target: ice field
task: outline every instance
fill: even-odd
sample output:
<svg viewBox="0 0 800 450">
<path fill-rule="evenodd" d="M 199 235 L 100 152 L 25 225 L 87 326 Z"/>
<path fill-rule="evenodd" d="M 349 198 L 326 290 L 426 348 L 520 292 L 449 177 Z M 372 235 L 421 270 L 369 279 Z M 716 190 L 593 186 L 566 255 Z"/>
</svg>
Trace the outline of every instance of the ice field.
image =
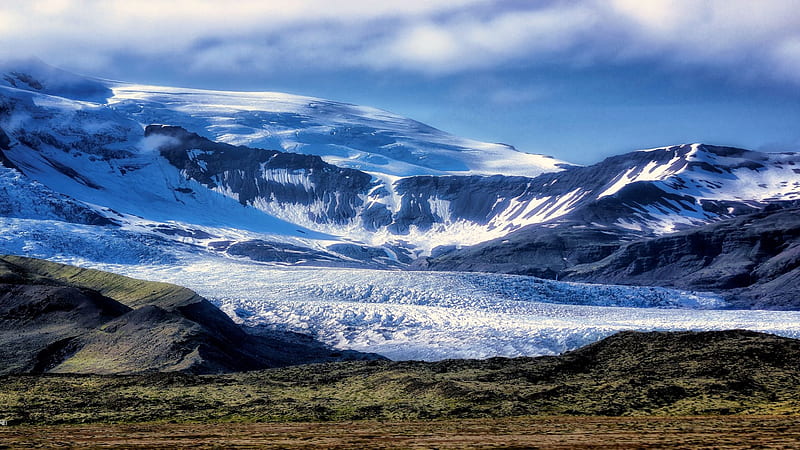
<svg viewBox="0 0 800 450">
<path fill-rule="evenodd" d="M 94 267 L 144 279 L 172 282 L 191 288 L 207 298 L 240 323 L 310 334 L 337 348 L 375 352 L 393 359 L 437 360 L 451 358 L 484 358 L 496 356 L 528 356 L 556 354 L 588 344 L 621 330 L 711 330 L 741 328 L 800 338 L 800 312 L 735 310 L 724 309 L 726 304 L 714 295 L 645 287 L 629 287 L 564 283 L 527 277 L 476 273 L 418 272 L 271 266 L 211 257 L 195 257 L 173 264 L 151 265 L 125 265 L 89 264 Z"/>
</svg>

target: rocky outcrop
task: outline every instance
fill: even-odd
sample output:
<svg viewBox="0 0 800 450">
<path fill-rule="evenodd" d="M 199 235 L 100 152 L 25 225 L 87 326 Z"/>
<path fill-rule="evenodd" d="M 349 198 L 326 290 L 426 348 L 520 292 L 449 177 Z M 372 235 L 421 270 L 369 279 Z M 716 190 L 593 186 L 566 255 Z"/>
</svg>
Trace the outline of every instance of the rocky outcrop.
<svg viewBox="0 0 800 450">
<path fill-rule="evenodd" d="M 618 230 L 575 223 L 563 223 L 553 227 L 532 226 L 511 234 L 506 237 L 462 249 L 451 249 L 441 254 L 415 260 L 411 268 L 427 270 L 448 270 L 494 272 L 530 275 L 552 279 L 608 284 L 664 286 L 690 290 L 721 292 L 735 307 L 800 310 L 800 291 L 796 288 L 800 282 L 800 209 L 797 202 L 771 203 L 761 211 L 662 236 L 644 237 Z"/>
<path fill-rule="evenodd" d="M 725 291 L 732 302 L 739 306 L 762 308 L 800 309 L 800 292 L 797 287 L 800 283 L 800 207 L 779 208 L 778 205 L 761 212 L 661 237 L 627 243 L 611 254 L 597 262 L 574 265 L 561 273 L 562 279 L 603 283 L 667 286 L 694 290 Z"/>
<path fill-rule="evenodd" d="M 596 229 L 574 224 L 551 228 L 539 226 L 532 226 L 502 238 L 462 249 L 450 249 L 439 255 L 417 259 L 411 264 L 411 269 L 428 270 L 490 272 L 527 275 L 550 279 L 557 279 L 562 271 L 577 264 L 597 261 L 614 252 L 626 238 L 626 234 L 616 230 Z"/>
<path fill-rule="evenodd" d="M 355 219 L 364 205 L 363 197 L 373 186 L 372 177 L 360 171 L 338 167 L 325 163 L 319 156 L 314 156 L 251 148 L 214 142 L 178 127 L 159 125 L 151 125 L 146 128 L 145 137 L 158 136 L 166 139 L 159 149 L 161 154 L 173 165 L 181 170 L 187 178 L 196 180 L 210 188 L 236 196 L 240 204 L 265 207 L 269 203 L 300 205 L 308 207 L 306 213 L 309 219 L 317 223 L 345 224 Z"/>
</svg>

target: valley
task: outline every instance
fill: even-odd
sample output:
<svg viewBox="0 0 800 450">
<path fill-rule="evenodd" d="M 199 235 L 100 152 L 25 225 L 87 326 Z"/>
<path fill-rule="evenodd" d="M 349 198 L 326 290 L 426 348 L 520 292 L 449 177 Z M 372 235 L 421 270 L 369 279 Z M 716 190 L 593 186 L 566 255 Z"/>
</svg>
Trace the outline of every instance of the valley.
<svg viewBox="0 0 800 450">
<path fill-rule="evenodd" d="M 300 333 L 340 351 L 374 352 L 393 359 L 429 360 L 556 355 L 625 330 L 717 330 L 741 328 L 797 338 L 798 201 L 800 197 L 800 154 L 770 153 L 696 143 L 629 152 L 584 167 L 507 146 L 464 139 L 389 112 L 321 99 L 279 93 L 229 92 L 140 85 L 78 76 L 34 61 L 4 69 L 0 86 L 0 229 L 0 253 L 33 257 L 188 287 L 203 296 L 235 322 L 261 334 Z"/>
</svg>

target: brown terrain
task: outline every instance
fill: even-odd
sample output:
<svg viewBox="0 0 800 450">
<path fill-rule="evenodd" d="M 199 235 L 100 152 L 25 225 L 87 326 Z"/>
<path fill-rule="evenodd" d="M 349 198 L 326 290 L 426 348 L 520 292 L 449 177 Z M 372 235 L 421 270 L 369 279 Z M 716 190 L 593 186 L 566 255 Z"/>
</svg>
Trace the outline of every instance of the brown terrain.
<svg viewBox="0 0 800 450">
<path fill-rule="evenodd" d="M 395 422 L 360 421 L 331 423 L 180 424 L 84 425 L 0 427 L 0 448 L 85 447 L 148 448 L 375 448 L 694 448 L 797 448 L 800 443 L 800 419 L 796 416 L 709 416 L 687 417 L 523 417 L 499 419 L 477 419 Z"/>
</svg>

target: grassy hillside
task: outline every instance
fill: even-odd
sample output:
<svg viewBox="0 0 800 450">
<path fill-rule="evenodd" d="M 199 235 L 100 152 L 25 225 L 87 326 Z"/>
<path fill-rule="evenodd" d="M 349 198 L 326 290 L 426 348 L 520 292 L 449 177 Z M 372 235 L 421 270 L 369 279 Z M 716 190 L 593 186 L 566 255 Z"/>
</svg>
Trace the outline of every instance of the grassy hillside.
<svg viewBox="0 0 800 450">
<path fill-rule="evenodd" d="M 269 337 L 251 335 L 206 300 L 190 290 L 176 285 L 138 280 L 105 272 L 15 256 L 0 256 L 0 374 L 45 372 L 111 374 L 157 371 L 181 371 L 195 373 L 218 373 L 269 368 L 295 364 L 376 357 L 355 352 L 334 351 L 318 342 L 289 333 L 276 333 Z"/>
<path fill-rule="evenodd" d="M 0 416 L 24 423 L 150 422 L 154 421 L 209 422 L 393 420 L 500 417 L 535 415 L 651 415 L 742 414 L 800 414 L 800 341 L 746 331 L 718 332 L 645 333 L 623 332 L 597 343 L 557 357 L 475 360 L 454 360 L 431 363 L 415 362 L 359 361 L 299 366 L 235 374 L 202 376 L 173 373 L 156 373 L 131 376 L 29 375 L 0 377 Z"/>
<path fill-rule="evenodd" d="M 81 288 L 94 290 L 102 295 L 113 299 L 131 308 L 136 308 L 147 305 L 151 305 L 168 308 L 199 302 L 203 299 L 190 289 L 172 284 L 140 280 L 97 270 L 56 263 L 44 260 L 10 255 L 0 256 L 0 280 L 4 279 L 4 274 L 16 272 L 18 276 L 31 282 L 48 282 L 53 284 L 61 283 Z"/>
</svg>

